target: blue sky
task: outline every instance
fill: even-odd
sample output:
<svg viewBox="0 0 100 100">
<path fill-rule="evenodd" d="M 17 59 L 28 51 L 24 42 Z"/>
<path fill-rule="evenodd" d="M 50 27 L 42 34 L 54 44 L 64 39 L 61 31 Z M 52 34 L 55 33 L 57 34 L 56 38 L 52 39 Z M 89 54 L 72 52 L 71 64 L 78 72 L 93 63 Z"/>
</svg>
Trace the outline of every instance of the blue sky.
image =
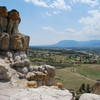
<svg viewBox="0 0 100 100">
<path fill-rule="evenodd" d="M 7 6 L 8 10 L 15 9 L 16 9 L 20 12 L 21 20 L 22 18 L 19 28 L 20 32 L 29 35 L 31 38 L 30 45 L 45 45 L 52 44 L 56 43 L 61 40 L 75 40 L 79 41 L 92 40 L 100 40 L 100 0 L 0 0 L 0 5 L 2 5 Z"/>
</svg>

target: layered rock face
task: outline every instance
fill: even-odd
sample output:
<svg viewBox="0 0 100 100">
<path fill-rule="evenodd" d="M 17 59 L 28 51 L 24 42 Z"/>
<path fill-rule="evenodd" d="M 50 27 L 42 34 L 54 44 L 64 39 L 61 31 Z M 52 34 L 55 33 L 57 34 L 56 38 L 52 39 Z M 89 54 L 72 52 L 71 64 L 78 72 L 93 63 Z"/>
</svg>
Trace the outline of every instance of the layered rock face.
<svg viewBox="0 0 100 100">
<path fill-rule="evenodd" d="M 11 50 L 15 50 L 15 51 L 17 50 L 22 51 L 26 51 L 29 45 L 29 40 L 30 40 L 29 36 L 24 35 L 20 33 L 19 32 L 18 27 L 21 20 L 20 16 L 18 11 L 14 9 L 10 11 L 7 11 L 7 8 L 3 6 L 0 6 L 0 50 L 4 51 Z"/>
<path fill-rule="evenodd" d="M 0 6 L 0 60 L 0 80 L 4 80 L 6 81 L 8 80 L 12 82 L 13 83 L 15 83 L 16 80 L 21 79 L 25 79 L 29 81 L 36 81 L 34 82 L 38 85 L 36 86 L 48 85 L 50 85 L 49 86 L 54 84 L 55 70 L 55 68 L 51 66 L 47 65 L 37 66 L 32 66 L 30 61 L 27 56 L 26 52 L 29 46 L 30 37 L 23 34 L 19 32 L 18 26 L 21 21 L 20 15 L 18 11 L 14 9 L 10 11 L 7 11 L 7 8 L 3 6 Z M 3 65 L 2 63 L 3 61 Z"/>
</svg>

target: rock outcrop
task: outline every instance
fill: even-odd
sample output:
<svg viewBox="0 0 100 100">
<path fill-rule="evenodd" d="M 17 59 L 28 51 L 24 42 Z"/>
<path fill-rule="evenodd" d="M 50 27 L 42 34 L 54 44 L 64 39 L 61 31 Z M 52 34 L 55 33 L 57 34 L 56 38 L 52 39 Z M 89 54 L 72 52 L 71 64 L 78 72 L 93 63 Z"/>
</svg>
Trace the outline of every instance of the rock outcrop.
<svg viewBox="0 0 100 100">
<path fill-rule="evenodd" d="M 19 12 L 16 10 L 14 9 L 8 12 L 8 19 L 7 32 L 8 33 L 11 35 L 18 33 L 19 33 L 18 27 L 21 20 Z"/>
<path fill-rule="evenodd" d="M 7 11 L 7 8 L 3 6 L 0 6 L 0 50 L 4 51 L 8 50 L 12 50 L 19 51 L 17 50 L 22 51 L 26 51 L 28 48 L 29 44 L 29 40 L 30 40 L 29 36 L 24 35 L 20 33 L 19 34 L 19 30 L 18 27 L 21 20 L 20 15 L 18 11 L 14 9 L 10 11 Z"/>
<path fill-rule="evenodd" d="M 99 94 L 100 96 L 100 80 L 99 80 L 93 85 L 92 89 L 92 93 Z"/>
<path fill-rule="evenodd" d="M 51 66 L 47 65 L 37 66 L 32 66 L 30 61 L 27 56 L 26 52 L 29 46 L 30 37 L 19 32 L 19 31 L 18 27 L 21 21 L 20 15 L 18 11 L 14 9 L 10 11 L 8 11 L 6 7 L 2 6 L 0 6 L 0 56 L 3 56 L 1 57 L 0 58 L 3 60 L 0 60 L 0 80 L 4 80 L 4 81 L 8 80 L 12 82 L 12 83 L 16 83 L 17 79 L 25 79 L 29 81 L 33 81 L 37 83 L 37 86 L 47 85 L 50 86 L 54 84 L 55 70 L 55 68 Z M 3 65 L 1 64 L 3 61 Z M 13 74 L 14 73 L 16 74 Z"/>
<path fill-rule="evenodd" d="M 11 36 L 10 47 L 11 50 L 15 50 L 24 51 L 28 49 L 29 41 L 29 36 L 23 35 L 20 33 L 16 33 L 18 34 L 15 34 Z"/>
<path fill-rule="evenodd" d="M 82 95 L 81 96 L 79 100 L 100 100 L 100 95 L 98 95 L 90 93 L 86 93 Z"/>
<path fill-rule="evenodd" d="M 44 85 L 48 85 L 49 86 L 54 85 L 55 80 L 54 82 L 55 74 L 55 67 L 48 65 L 42 65 L 40 66 L 30 66 L 29 69 L 31 72 L 26 75 L 26 79 L 30 81 L 34 80 L 37 81 L 38 85 L 40 86 Z"/>
<path fill-rule="evenodd" d="M 15 70 L 10 67 L 9 60 L 6 58 L 2 58 L 1 56 L 0 61 L 0 81 L 6 81 L 4 82 L 8 81 L 12 81 L 13 77 L 15 79 L 17 79 L 18 76 Z"/>
<path fill-rule="evenodd" d="M 40 88 L 30 89 L 8 89 L 2 90 L 2 93 L 0 89 L 0 99 L 3 100 L 72 100 L 72 94 L 67 90 L 62 90 L 49 87 L 38 87 Z M 5 94 L 6 92 L 6 96 Z"/>
<path fill-rule="evenodd" d="M 10 42 L 10 38 L 8 33 L 1 33 L 0 36 L 0 50 L 4 50 L 5 51 L 9 49 Z"/>
<path fill-rule="evenodd" d="M 0 34 L 3 33 L 7 32 L 7 27 L 8 21 L 7 16 L 8 18 L 8 12 L 6 7 L 4 6 L 0 6 Z"/>
</svg>

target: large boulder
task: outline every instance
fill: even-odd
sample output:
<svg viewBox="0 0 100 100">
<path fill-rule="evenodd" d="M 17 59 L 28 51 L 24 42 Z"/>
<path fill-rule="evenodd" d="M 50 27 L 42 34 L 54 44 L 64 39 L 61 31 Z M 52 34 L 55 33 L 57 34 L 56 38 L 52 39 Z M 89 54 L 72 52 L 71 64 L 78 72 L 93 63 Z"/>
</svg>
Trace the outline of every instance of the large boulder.
<svg viewBox="0 0 100 100">
<path fill-rule="evenodd" d="M 27 74 L 29 71 L 30 61 L 24 51 L 22 52 L 23 51 L 19 51 L 13 54 L 14 55 L 13 59 L 13 63 L 11 63 L 11 67 L 15 69 L 17 71 L 23 74 Z"/>
<path fill-rule="evenodd" d="M 1 33 L 0 36 L 0 50 L 5 51 L 9 50 L 20 51 L 26 51 L 28 49 L 29 45 L 29 40 L 30 40 L 29 36 L 24 35 L 17 33 L 19 34 L 15 34 L 11 36 L 7 33 Z M 11 38 L 11 39 L 10 40 L 10 38 Z"/>
<path fill-rule="evenodd" d="M 40 66 L 29 66 L 29 71 L 31 72 L 27 74 L 26 79 L 29 80 L 33 80 L 31 81 L 36 80 L 39 86 L 44 85 L 45 85 L 49 86 L 54 85 L 55 81 L 55 67 L 48 65 L 42 65 Z"/>
<path fill-rule="evenodd" d="M 10 49 L 12 50 L 25 51 L 26 51 L 29 45 L 29 36 L 26 36 L 19 33 L 12 35 L 11 38 L 10 44 L 11 43 Z"/>
<path fill-rule="evenodd" d="M 99 94 L 100 96 L 100 80 L 99 80 L 93 85 L 92 89 L 92 93 Z"/>
<path fill-rule="evenodd" d="M 0 65 L 0 80 L 3 81 L 9 81 L 10 79 L 10 77 L 8 73 L 8 68 L 7 70 L 4 66 Z"/>
<path fill-rule="evenodd" d="M 79 100 L 100 100 L 100 95 L 98 95 L 90 93 L 86 93 L 82 95 L 81 96 Z"/>
<path fill-rule="evenodd" d="M 9 49 L 9 43 L 10 39 L 9 34 L 5 33 L 1 33 L 3 34 L 0 34 L 0 50 L 3 50 L 4 51 Z"/>
<path fill-rule="evenodd" d="M 48 73 L 48 75 L 52 77 L 55 76 L 55 67 L 54 66 L 46 65 L 43 65 L 39 66 L 30 66 L 29 68 L 31 72 L 34 71 L 39 71 L 44 73 Z"/>
<path fill-rule="evenodd" d="M 5 63 L 6 62 L 2 59 L 0 59 L 0 80 L 3 81 L 9 81 L 11 78 L 11 73 L 9 71 L 9 64 Z"/>
<path fill-rule="evenodd" d="M 26 90 L 28 89 L 16 90 L 16 93 L 13 92 L 13 95 L 10 95 L 10 100 L 72 100 L 72 94 L 67 90 L 61 90 L 53 88 L 47 87 L 41 87 L 33 89 L 30 89 Z"/>
</svg>

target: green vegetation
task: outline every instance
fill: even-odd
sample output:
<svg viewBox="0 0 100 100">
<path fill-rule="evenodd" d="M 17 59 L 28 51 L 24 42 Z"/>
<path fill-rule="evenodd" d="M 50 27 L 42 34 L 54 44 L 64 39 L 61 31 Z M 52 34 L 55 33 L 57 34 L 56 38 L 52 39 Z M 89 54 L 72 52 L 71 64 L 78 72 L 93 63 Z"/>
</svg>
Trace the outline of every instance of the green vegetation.
<svg viewBox="0 0 100 100">
<path fill-rule="evenodd" d="M 79 72 L 78 73 L 76 69 L 76 72 L 73 72 L 73 68 L 64 68 L 62 69 L 57 69 L 56 72 L 56 81 L 59 81 L 64 83 L 64 87 L 70 89 L 70 88 L 75 89 L 80 89 L 78 88 L 82 85 L 80 84 L 84 84 L 82 83 L 93 85 L 96 81 L 97 78 L 94 74 L 95 78 L 94 80 L 94 78 L 90 78 L 86 76 L 88 74 L 84 73 L 80 74 Z M 100 74 L 99 75 L 100 72 L 99 70 L 99 73 L 98 73 L 100 78 Z M 78 71 L 81 71 L 81 70 L 78 69 Z M 90 71 L 91 73 L 91 70 Z"/>
<path fill-rule="evenodd" d="M 96 50 L 97 51 L 93 50 L 74 50 L 58 49 L 30 49 L 29 52 L 29 57 L 31 60 L 33 65 L 37 65 L 48 64 L 56 67 L 57 68 L 56 71 L 56 81 L 61 82 L 65 83 L 64 84 L 64 87 L 70 89 L 75 89 L 75 90 L 79 89 L 79 88 L 83 83 L 92 85 L 97 81 L 95 80 L 100 80 L 100 52 Z"/>
<path fill-rule="evenodd" d="M 100 65 L 98 64 L 82 64 L 80 68 L 79 66 L 77 69 L 77 72 L 80 73 L 80 74 L 92 79 L 97 80 L 99 80 L 100 78 Z"/>
<path fill-rule="evenodd" d="M 63 68 L 67 67 L 71 67 L 75 64 L 100 64 L 100 54 L 97 53 L 97 55 L 95 52 L 91 51 L 92 52 L 86 51 L 80 51 L 74 50 L 58 49 L 30 49 L 29 52 L 29 57 L 33 63 L 33 65 L 49 64 L 50 65 L 57 67 Z"/>
</svg>

